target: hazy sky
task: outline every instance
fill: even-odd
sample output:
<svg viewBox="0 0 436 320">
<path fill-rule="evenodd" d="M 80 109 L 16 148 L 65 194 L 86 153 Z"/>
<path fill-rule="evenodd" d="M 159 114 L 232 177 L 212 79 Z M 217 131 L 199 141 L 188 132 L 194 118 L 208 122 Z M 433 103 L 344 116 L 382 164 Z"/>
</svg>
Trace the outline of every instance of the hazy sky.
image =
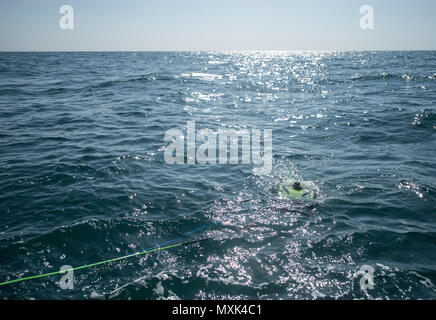
<svg viewBox="0 0 436 320">
<path fill-rule="evenodd" d="M 436 0 L 297 0 L 110 0 L 0 0 L 0 51 L 79 50 L 296 50 L 302 49 L 355 50 L 436 49 Z M 74 30 L 63 30 L 59 27 L 60 7 L 66 3 L 74 8 Z M 359 8 L 367 3 L 374 8 L 374 30 L 361 30 L 359 23 L 361 16 Z"/>
</svg>

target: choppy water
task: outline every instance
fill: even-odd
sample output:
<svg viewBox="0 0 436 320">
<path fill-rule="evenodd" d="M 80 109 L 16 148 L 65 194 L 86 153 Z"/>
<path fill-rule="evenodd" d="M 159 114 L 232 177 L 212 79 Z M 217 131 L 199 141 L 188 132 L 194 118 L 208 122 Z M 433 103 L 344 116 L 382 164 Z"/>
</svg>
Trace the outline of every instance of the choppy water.
<svg viewBox="0 0 436 320">
<path fill-rule="evenodd" d="M 435 101 L 436 56 L 434 52 L 359 52 L 229 53 L 205 52 L 53 53 L 0 53 L 0 281 L 58 270 L 63 265 L 77 266 L 135 252 L 177 237 L 203 224 L 215 224 L 198 237 L 211 237 L 208 241 L 76 272 L 74 290 L 60 290 L 57 276 L 0 287 L 1 298 L 84 298 L 143 299 L 176 298 L 194 299 L 251 298 L 257 299 L 368 298 L 397 299 L 436 298 L 436 159 L 436 124 Z M 248 128 L 273 129 L 273 171 L 267 176 L 255 176 L 250 165 L 167 165 L 164 160 L 166 130 L 177 127 L 183 130 L 188 120 L 196 120 L 197 129 Z M 274 188 L 285 177 L 314 181 L 321 190 L 316 209 L 298 209 L 300 213 L 291 212 L 299 205 L 275 198 Z M 375 287 L 362 292 L 356 273 L 362 265 L 373 266 Z"/>
</svg>

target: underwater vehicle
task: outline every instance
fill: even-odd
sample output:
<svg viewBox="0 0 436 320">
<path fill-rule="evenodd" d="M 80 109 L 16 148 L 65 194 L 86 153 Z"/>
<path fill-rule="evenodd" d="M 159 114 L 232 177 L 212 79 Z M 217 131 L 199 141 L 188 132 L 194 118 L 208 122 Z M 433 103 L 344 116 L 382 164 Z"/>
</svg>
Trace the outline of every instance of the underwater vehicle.
<svg viewBox="0 0 436 320">
<path fill-rule="evenodd" d="M 307 181 L 302 181 L 291 179 L 281 184 L 278 191 L 279 196 L 289 199 L 294 200 L 309 200 L 309 201 L 317 199 L 317 191 L 316 187 L 313 182 Z"/>
</svg>

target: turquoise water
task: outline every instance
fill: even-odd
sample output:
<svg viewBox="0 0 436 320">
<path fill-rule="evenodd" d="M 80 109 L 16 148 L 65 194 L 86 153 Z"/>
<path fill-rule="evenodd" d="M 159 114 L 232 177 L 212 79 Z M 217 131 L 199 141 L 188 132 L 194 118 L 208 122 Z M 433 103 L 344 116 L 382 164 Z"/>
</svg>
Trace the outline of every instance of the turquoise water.
<svg viewBox="0 0 436 320">
<path fill-rule="evenodd" d="M 0 53 L 0 282 L 24 276 L 56 271 L 63 265 L 78 266 L 128 254 L 180 237 L 187 240 L 209 236 L 207 241 L 75 272 L 74 290 L 63 290 L 58 286 L 59 275 L 0 287 L 2 299 L 83 299 L 92 298 L 115 299 L 220 299 L 225 298 L 258 299 L 399 299 L 436 298 L 436 182 L 436 120 L 435 105 L 436 51 L 405 52 L 228 52 Z M 211 165 L 165 164 L 164 153 L 168 144 L 164 140 L 165 131 L 175 128 L 185 129 L 187 121 L 195 121 L 197 129 L 272 129 L 273 145 L 272 172 L 263 176 L 253 174 L 253 165 Z M 277 186 L 284 179 L 299 179 L 314 182 L 319 189 L 319 196 L 313 208 L 276 197 Z M 361 290 L 358 271 L 363 264 L 374 268 L 374 289 Z M 213 224 L 206 231 L 189 237 L 184 234 L 204 224 Z"/>
</svg>

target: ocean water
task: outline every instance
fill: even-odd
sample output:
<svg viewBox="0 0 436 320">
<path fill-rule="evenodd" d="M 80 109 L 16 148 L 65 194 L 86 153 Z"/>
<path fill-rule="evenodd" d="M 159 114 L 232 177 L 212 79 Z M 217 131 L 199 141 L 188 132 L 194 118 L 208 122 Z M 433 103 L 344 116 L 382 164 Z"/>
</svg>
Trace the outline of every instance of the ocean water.
<svg viewBox="0 0 436 320">
<path fill-rule="evenodd" d="M 435 109 L 436 51 L 403 52 L 126 52 L 0 53 L 0 282 L 26 276 L 58 271 L 63 264 L 75 267 L 133 253 L 179 237 L 184 241 L 207 237 L 208 240 L 74 272 L 74 289 L 63 289 L 59 285 L 60 275 L 0 286 L 1 299 L 406 299 L 436 299 L 436 113 Z M 255 175 L 251 164 L 167 164 L 164 159 L 166 130 L 175 128 L 184 129 L 188 121 L 196 121 L 196 129 L 272 129 L 273 143 L 272 171 L 265 175 Z M 319 197 L 311 207 L 277 197 L 276 186 L 288 177 L 314 182 L 319 190 Z M 374 287 L 360 287 L 362 265 L 372 268 Z M 191 235 L 185 234 L 205 224 L 211 227 Z"/>
</svg>

